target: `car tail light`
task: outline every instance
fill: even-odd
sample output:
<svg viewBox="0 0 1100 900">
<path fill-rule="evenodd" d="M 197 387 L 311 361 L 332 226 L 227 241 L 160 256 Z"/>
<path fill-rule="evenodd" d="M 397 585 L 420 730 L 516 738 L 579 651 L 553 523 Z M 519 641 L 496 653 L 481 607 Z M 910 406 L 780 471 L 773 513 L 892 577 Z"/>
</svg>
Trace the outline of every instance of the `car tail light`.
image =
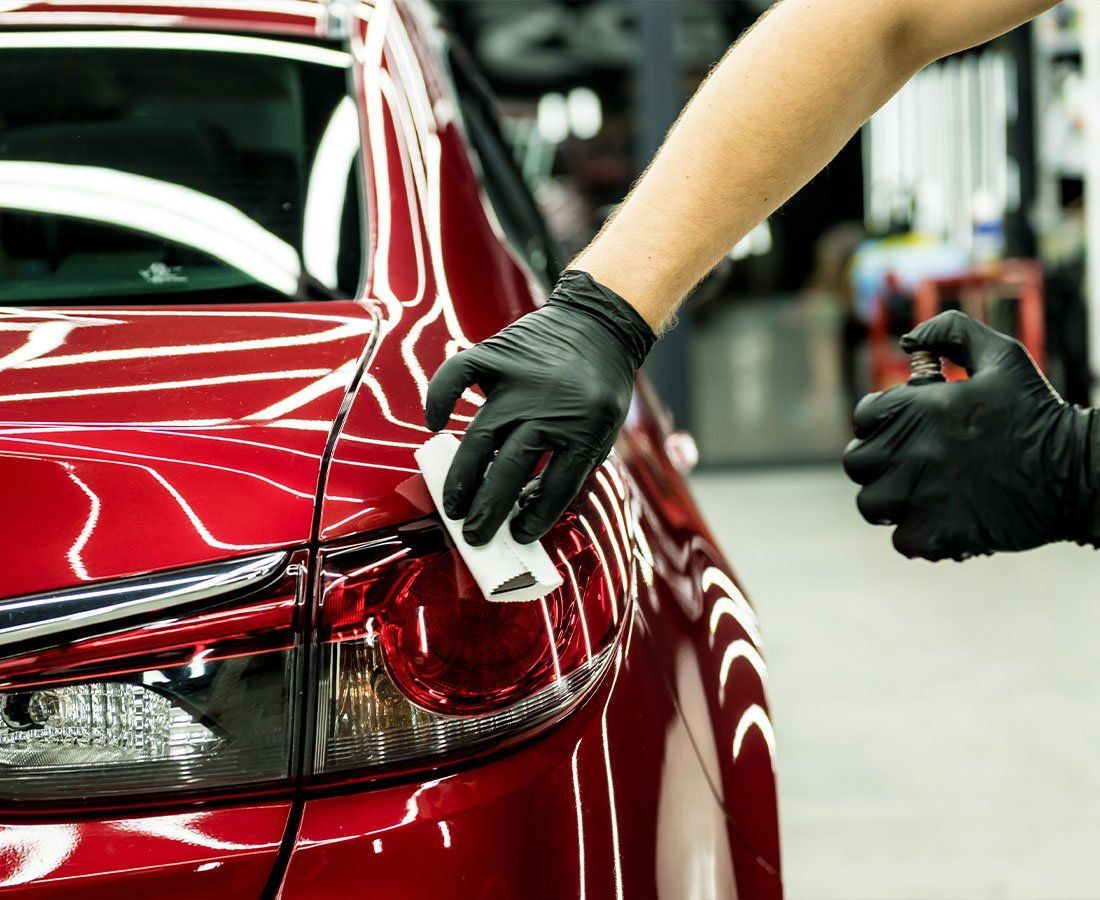
<svg viewBox="0 0 1100 900">
<path fill-rule="evenodd" d="M 281 552 L 160 575 L 0 602 L 0 803 L 12 811 L 155 802 L 176 791 L 204 797 L 231 790 L 286 790 L 298 776 L 378 772 L 436 764 L 531 734 L 571 711 L 606 671 L 625 628 L 644 546 L 627 493 L 609 465 L 543 542 L 562 571 L 563 587 L 537 602 L 487 602 L 437 520 L 425 520 L 371 540 L 315 551 L 314 609 L 306 607 L 310 552 Z"/>
<path fill-rule="evenodd" d="M 318 773 L 390 765 L 443 754 L 463 753 L 539 727 L 568 711 L 604 673 L 627 615 L 634 565 L 624 499 L 606 479 L 606 489 L 583 497 L 544 541 L 563 573 L 564 586 L 538 602 L 487 602 L 441 528 L 435 523 L 391 537 L 325 553 L 320 570 L 318 634 L 322 683 L 318 717 L 315 768 Z"/>
<path fill-rule="evenodd" d="M 170 576 L 76 590 L 47 597 L 22 598 L 0 605 L 0 670 L 0 798 L 15 804 L 156 794 L 163 791 L 198 790 L 287 778 L 291 761 L 297 623 L 306 558 L 279 553 L 240 562 L 196 569 Z"/>
</svg>

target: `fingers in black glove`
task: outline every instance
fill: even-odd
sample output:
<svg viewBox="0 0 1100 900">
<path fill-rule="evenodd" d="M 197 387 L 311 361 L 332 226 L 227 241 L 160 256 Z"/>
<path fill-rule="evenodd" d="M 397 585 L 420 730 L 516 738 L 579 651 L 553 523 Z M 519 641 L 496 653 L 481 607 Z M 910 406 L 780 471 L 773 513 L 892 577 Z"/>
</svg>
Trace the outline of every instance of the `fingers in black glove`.
<svg viewBox="0 0 1100 900">
<path fill-rule="evenodd" d="M 652 330 L 627 302 L 582 272 L 565 272 L 546 305 L 502 330 L 499 334 L 443 363 L 429 385 L 426 401 L 426 422 L 431 430 L 444 428 L 460 395 L 471 386 L 481 387 L 487 398 L 465 435 L 444 485 L 444 511 L 452 518 L 465 519 L 464 535 L 474 546 L 487 543 L 509 516 L 543 454 L 553 454 L 544 473 L 510 526 L 516 539 L 526 543 L 542 537 L 560 517 L 593 469 L 606 457 L 625 418 L 632 394 L 635 374 L 655 340 Z"/>
<path fill-rule="evenodd" d="M 843 453 L 845 470 L 862 488 L 856 501 L 861 513 L 871 523 L 897 525 L 893 544 L 905 556 L 929 559 L 962 559 L 1007 550 L 1022 550 L 1060 539 L 1095 540 L 1092 447 L 1093 412 L 1067 406 L 1040 373 L 1021 344 L 956 311 L 927 321 L 901 340 L 906 351 L 926 350 L 941 355 L 969 370 L 970 381 L 902 387 L 864 399 L 855 415 L 856 438 Z"/>
</svg>

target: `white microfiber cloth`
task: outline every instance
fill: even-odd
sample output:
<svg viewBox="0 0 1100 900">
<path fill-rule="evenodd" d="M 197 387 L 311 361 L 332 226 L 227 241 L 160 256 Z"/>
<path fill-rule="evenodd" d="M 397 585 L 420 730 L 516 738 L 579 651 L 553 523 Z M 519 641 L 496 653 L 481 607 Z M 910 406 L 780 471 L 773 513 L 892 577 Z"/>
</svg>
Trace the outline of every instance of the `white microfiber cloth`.
<svg viewBox="0 0 1100 900">
<path fill-rule="evenodd" d="M 432 438 L 415 452 L 415 458 L 437 509 L 460 554 L 487 600 L 495 602 L 518 602 L 538 600 L 562 585 L 562 578 L 541 543 L 521 544 L 512 537 L 507 520 L 486 546 L 472 547 L 462 535 L 463 520 L 449 518 L 443 510 L 443 489 L 446 476 L 459 445 L 458 439 L 452 434 L 441 434 Z"/>
</svg>

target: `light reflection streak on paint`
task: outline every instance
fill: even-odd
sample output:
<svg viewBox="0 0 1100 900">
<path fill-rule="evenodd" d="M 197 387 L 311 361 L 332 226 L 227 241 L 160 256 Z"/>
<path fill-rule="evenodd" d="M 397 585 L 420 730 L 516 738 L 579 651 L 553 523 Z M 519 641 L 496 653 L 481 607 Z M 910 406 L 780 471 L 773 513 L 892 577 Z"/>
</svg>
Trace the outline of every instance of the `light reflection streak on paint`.
<svg viewBox="0 0 1100 900">
<path fill-rule="evenodd" d="M 420 137 L 404 113 L 405 109 L 401 103 L 398 94 L 405 96 L 403 90 L 395 84 L 392 78 L 384 68 L 378 72 L 380 90 L 386 100 L 396 125 L 400 125 L 406 141 L 397 141 L 408 209 L 411 235 L 413 240 L 413 255 L 416 263 L 417 287 L 413 296 L 402 303 L 406 306 L 415 306 L 423 299 L 427 284 L 421 221 L 415 203 L 417 199 L 424 200 L 426 193 L 424 185 L 423 160 L 418 157 L 420 165 L 415 165 L 411 155 L 419 145 Z"/>
<path fill-rule="evenodd" d="M 0 395 L 0 403 L 34 400 L 148 392 L 239 383 L 325 377 L 333 370 L 325 368 L 252 373 L 163 382 L 122 385 L 98 388 L 82 388 L 54 391 L 31 392 L 15 394 Z"/>
<path fill-rule="evenodd" d="M 726 687 L 733 664 L 738 659 L 744 659 L 751 665 L 756 672 L 762 685 L 766 687 L 768 679 L 766 664 L 757 650 L 747 641 L 739 639 L 731 643 L 724 652 L 719 671 L 719 704 L 724 703 Z"/>
<path fill-rule="evenodd" d="M 595 508 L 605 528 L 605 532 L 609 538 L 609 542 L 617 564 L 622 583 L 625 587 L 628 581 L 626 570 L 616 537 L 616 532 L 605 509 L 594 492 L 589 492 L 588 497 L 590 501 Z"/>
<path fill-rule="evenodd" d="M 591 541 L 600 561 L 601 567 L 611 602 L 613 622 L 618 624 L 618 605 L 616 601 L 616 594 L 606 556 L 589 522 L 583 514 L 579 514 L 578 519 Z"/>
<path fill-rule="evenodd" d="M 760 705 L 754 704 L 747 709 L 738 722 L 735 731 L 733 742 L 733 757 L 736 761 L 742 751 L 745 739 L 750 729 L 754 727 L 758 730 L 766 743 L 773 769 L 776 761 L 776 750 L 774 730 L 767 713 Z"/>
<path fill-rule="evenodd" d="M 333 391 L 345 392 L 350 384 L 357 367 L 357 359 L 352 359 L 347 361 L 325 376 L 316 380 L 289 396 L 261 410 L 243 417 L 245 421 L 252 421 L 276 419 L 301 408 L 311 402 Z"/>
<path fill-rule="evenodd" d="M 611 508 L 618 527 L 618 533 L 622 540 L 622 544 L 625 554 L 629 559 L 631 547 L 630 529 L 622 513 L 623 500 L 615 494 L 603 472 L 597 469 L 596 478 L 603 489 L 608 499 L 608 504 Z"/>
<path fill-rule="evenodd" d="M 213 52 L 265 56 L 288 60 L 294 60 L 339 68 L 349 68 L 352 59 L 346 52 L 297 42 L 207 32 L 203 33 L 144 32 L 136 29 L 119 31 L 86 31 L 18 32 L 0 33 L 0 49 L 115 49 L 170 50 L 193 52 Z"/>
<path fill-rule="evenodd" d="M 107 453 L 111 459 L 102 459 L 98 457 L 80 457 L 56 454 L 57 458 L 91 462 L 109 462 L 121 457 L 213 470 L 224 473 L 238 475 L 260 481 L 280 491 L 302 499 L 313 499 L 315 495 L 312 491 L 301 491 L 253 471 L 188 459 L 183 459 L 130 452 L 112 448 L 108 449 L 92 446 L 73 444 L 57 441 L 38 440 L 22 437 L 16 438 L 0 435 L 0 440 L 20 444 L 40 445 L 60 450 L 79 450 L 91 453 Z M 52 455 L 42 454 L 47 458 Z"/>
<path fill-rule="evenodd" d="M 77 537 L 67 553 L 67 558 L 74 573 L 80 580 L 87 581 L 92 580 L 82 559 L 82 554 L 99 520 L 101 508 L 101 501 L 99 497 L 73 470 L 73 466 L 68 463 L 60 463 L 65 470 L 68 477 L 88 498 L 90 507 L 85 523 Z"/>
<path fill-rule="evenodd" d="M 303 17 L 309 19 L 316 19 L 318 10 L 317 4 L 308 0 L 249 0 L 249 8 L 254 9 Z M 143 8 L 148 6 L 147 0 L 51 0 L 50 6 L 57 9 L 95 7 L 104 7 L 114 12 L 131 7 Z M 189 9 L 216 9 L 228 11 L 239 11 L 240 6 L 230 0 L 173 0 L 172 6 Z M 30 7 L 36 4 L 29 0 L 0 4 L 0 8 L 7 10 Z"/>
<path fill-rule="evenodd" d="M 415 821 L 419 813 L 419 797 L 426 791 L 437 786 L 441 783 L 442 779 L 434 779 L 422 783 L 410 796 L 406 801 L 406 809 L 403 818 L 394 827 L 400 827 L 408 825 Z M 385 831 L 391 829 L 387 828 L 381 830 Z"/>
<path fill-rule="evenodd" d="M 593 655 L 582 595 L 578 587 L 574 569 L 560 547 L 556 552 L 568 576 L 571 588 L 575 597 L 588 659 L 591 660 Z M 614 596 L 610 600 L 614 605 Z"/>
<path fill-rule="evenodd" d="M 452 843 L 449 827 L 447 822 L 442 820 L 437 823 L 442 836 L 443 848 L 450 848 Z"/>
<path fill-rule="evenodd" d="M 578 740 L 571 757 L 571 766 L 577 825 L 578 853 L 579 900 L 586 900 L 586 891 L 587 873 L 585 859 L 585 844 L 583 818 L 583 809 L 581 798 L 578 757 L 582 741 Z"/>
<path fill-rule="evenodd" d="M 625 500 L 626 496 L 626 492 L 624 484 L 617 470 L 616 466 L 609 457 L 601 466 L 614 483 L 619 498 Z"/>
<path fill-rule="evenodd" d="M 555 673 L 555 681 L 562 682 L 562 674 L 556 640 L 547 605 L 546 598 L 542 597 L 539 601 L 547 633 L 548 641 Z"/>
<path fill-rule="evenodd" d="M 310 175 L 303 218 L 303 259 L 307 271 L 330 289 L 337 289 L 341 224 L 347 193 L 349 177 L 360 150 L 360 131 L 357 107 L 352 97 L 346 96 L 337 106 L 321 138 Z"/>
<path fill-rule="evenodd" d="M 388 178 L 388 156 L 384 129 L 385 117 L 381 92 L 378 86 L 387 27 L 392 5 L 388 0 L 376 6 L 367 24 L 365 37 L 361 37 L 358 28 L 353 32 L 353 52 L 362 66 L 363 90 L 365 95 L 366 117 L 377 218 L 375 232 L 375 250 L 371 277 L 373 293 L 385 307 L 387 320 L 393 322 L 400 320 L 400 305 L 393 296 L 389 283 L 389 257 L 391 241 L 391 199 Z"/>
<path fill-rule="evenodd" d="M 99 166 L 0 159 L 0 191 L 3 207 L 101 222 L 161 237 L 196 249 L 286 295 L 295 295 L 301 273 L 297 250 L 231 204 L 191 188 L 169 182 Z"/>
<path fill-rule="evenodd" d="M 436 300 L 441 306 L 448 330 L 456 342 L 464 346 L 472 345 L 461 328 L 450 292 L 443 255 L 441 163 L 442 145 L 438 135 L 435 117 L 422 70 L 400 17 L 394 17 L 394 26 L 390 48 L 414 113 L 427 180 L 427 198 L 424 204 L 425 226 L 438 295 Z M 507 241 L 502 245 L 507 249 Z"/>
<path fill-rule="evenodd" d="M 0 856 L 5 862 L 0 878 L 0 887 L 10 887 L 37 882 L 46 878 L 58 870 L 73 853 L 80 842 L 80 826 L 73 824 L 30 824 L 0 826 Z"/>
<path fill-rule="evenodd" d="M 346 340 L 368 334 L 373 330 L 373 321 L 366 319 L 342 323 L 325 331 L 306 334 L 223 342 L 168 346 L 98 350 L 83 353 L 39 358 L 16 366 L 19 370 L 58 367 L 72 365 L 98 363 L 133 359 L 138 360 L 165 358 L 312 346 Z"/>
<path fill-rule="evenodd" d="M 338 530 L 348 523 L 354 520 L 365 516 L 375 511 L 375 507 L 359 508 L 354 512 L 324 529 L 323 538 L 327 538 L 327 536 Z M 326 495 L 326 500 L 329 499 Z"/>
<path fill-rule="evenodd" d="M 709 621 L 710 631 L 710 641 L 713 646 L 718 626 L 723 616 L 729 616 L 737 622 L 757 647 L 762 646 L 762 638 L 755 612 L 730 578 L 717 567 L 710 566 L 705 569 L 702 576 L 702 588 L 705 593 L 713 587 L 719 588 L 722 592 L 712 608 Z"/>
<path fill-rule="evenodd" d="M 0 371 L 16 367 L 43 356 L 62 346 L 77 325 L 61 321 L 48 321 L 31 326 L 24 344 L 0 358 Z"/>
<path fill-rule="evenodd" d="M 10 454 L 0 453 L 0 457 L 11 456 L 35 460 L 42 459 L 58 459 L 68 461 L 84 461 L 107 465 L 114 465 L 142 470 L 164 487 L 180 507 L 200 537 L 207 545 L 218 549 L 233 550 L 269 550 L 272 546 L 271 542 L 258 544 L 234 544 L 221 541 L 214 537 L 201 521 L 193 509 L 176 489 L 153 468 L 141 464 L 114 459 L 90 459 L 68 455 L 37 453 L 33 455 L 14 453 Z"/>
<path fill-rule="evenodd" d="M 242 851 L 266 849 L 278 844 L 278 839 L 261 843 L 251 843 L 244 841 L 233 841 L 207 833 L 200 827 L 207 815 L 199 814 L 162 815 L 111 822 L 112 827 L 124 832 L 133 832 L 154 837 L 161 837 L 171 841 L 174 845 L 231 851 Z"/>
<path fill-rule="evenodd" d="M 616 651 L 615 667 L 610 689 L 601 714 L 601 733 L 608 792 L 616 894 L 617 900 L 623 900 L 623 879 L 621 861 L 617 806 L 611 765 L 607 718 L 609 704 L 615 688 L 623 659 L 623 652 L 621 646 Z"/>
<path fill-rule="evenodd" d="M 180 309 L 82 308 L 79 315 L 74 314 L 75 319 L 89 315 L 106 316 L 123 316 L 127 319 L 141 317 L 164 318 L 252 318 L 300 320 L 353 325 L 361 325 L 368 320 L 358 316 L 344 316 L 333 313 L 285 312 L 274 310 L 226 310 L 214 309 L 192 310 Z M 37 310 L 33 313 L 22 307 L 0 307 L 0 314 L 8 311 L 23 315 L 33 315 L 37 317 L 64 316 L 68 318 L 69 314 L 54 310 Z M 103 324 L 127 324 L 126 320 L 103 320 Z M 86 324 L 94 324 L 97 320 L 90 320 Z"/>
<path fill-rule="evenodd" d="M 432 434 L 426 425 L 405 422 L 397 418 L 393 414 L 384 390 L 373 374 L 365 372 L 360 383 L 368 389 L 376 401 L 380 411 L 385 419 L 392 424 L 405 428 L 409 428 L 427 434 Z"/>
</svg>

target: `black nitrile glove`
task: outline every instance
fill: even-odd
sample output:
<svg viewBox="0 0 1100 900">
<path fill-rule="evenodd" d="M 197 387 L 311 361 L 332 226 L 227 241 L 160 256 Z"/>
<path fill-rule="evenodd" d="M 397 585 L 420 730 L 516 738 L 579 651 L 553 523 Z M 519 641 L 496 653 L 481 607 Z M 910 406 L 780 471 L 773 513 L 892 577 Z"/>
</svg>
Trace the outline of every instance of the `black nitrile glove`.
<svg viewBox="0 0 1100 900">
<path fill-rule="evenodd" d="M 625 419 L 631 400 L 635 375 L 656 339 L 651 328 L 627 302 L 583 272 L 565 271 L 545 306 L 518 320 L 494 336 L 444 362 L 432 379 L 427 392 L 426 422 L 434 432 L 446 426 L 457 399 L 472 384 L 480 386 L 488 398 L 469 427 L 446 479 L 443 510 L 452 518 L 465 518 L 463 534 L 472 545 L 485 545 L 506 520 L 544 452 L 554 453 L 511 527 L 513 536 L 525 544 L 542 537 L 558 520 L 593 470 L 606 458 Z"/>
<path fill-rule="evenodd" d="M 863 486 L 857 500 L 860 513 L 872 524 L 896 525 L 893 544 L 904 556 L 938 560 L 1029 549 L 1057 540 L 1095 543 L 1100 532 L 1094 519 L 1095 494 L 1093 452 L 1096 421 L 1093 411 L 1067 405 L 1052 388 L 1022 345 L 959 312 L 944 312 L 901 339 L 906 352 L 929 351 L 963 366 L 971 376 L 967 381 L 904 386 L 866 397 L 854 412 L 856 438 L 843 453 L 847 475 Z"/>
</svg>

